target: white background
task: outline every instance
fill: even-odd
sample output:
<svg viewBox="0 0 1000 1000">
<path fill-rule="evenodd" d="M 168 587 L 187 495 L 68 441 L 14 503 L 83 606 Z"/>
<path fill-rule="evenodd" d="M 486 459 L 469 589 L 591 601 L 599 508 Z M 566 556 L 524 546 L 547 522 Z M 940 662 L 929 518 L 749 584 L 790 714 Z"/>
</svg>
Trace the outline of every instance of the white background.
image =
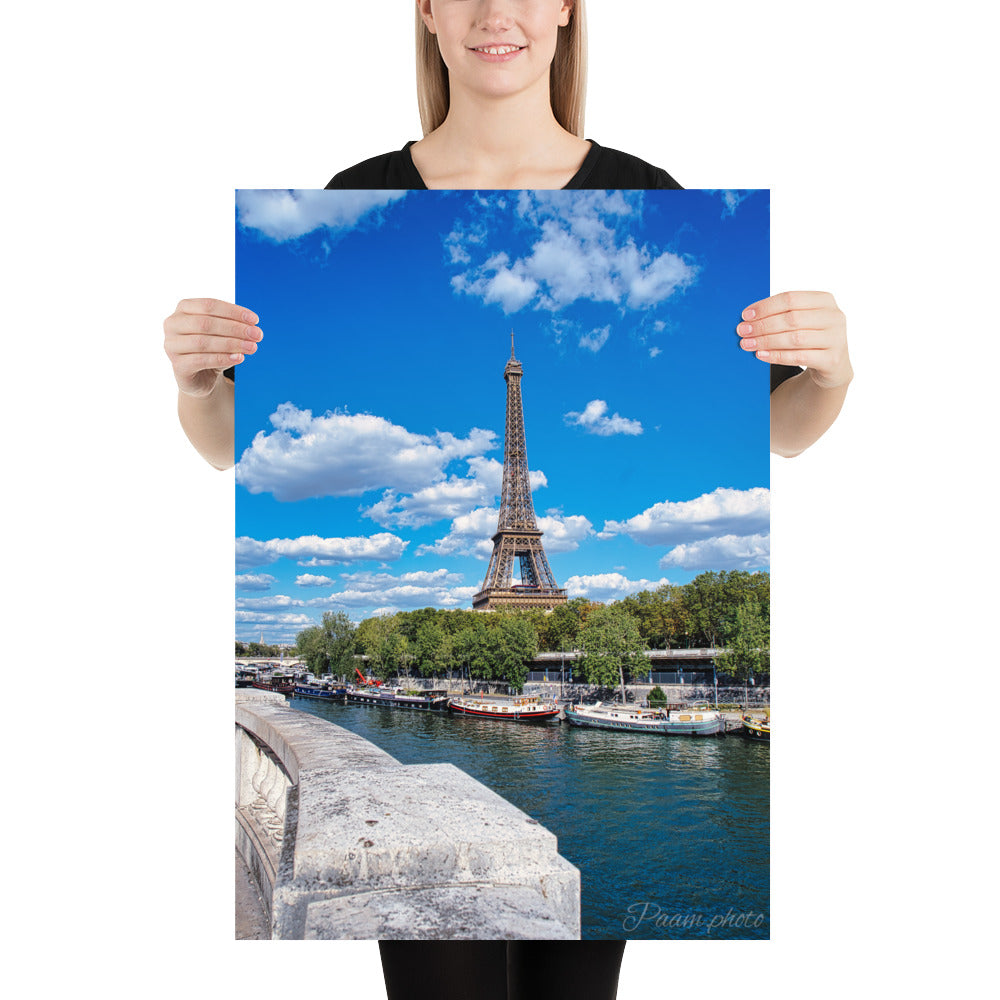
<svg viewBox="0 0 1000 1000">
<path fill-rule="evenodd" d="M 180 296 L 232 296 L 233 190 L 238 187 L 320 187 L 340 168 L 418 137 L 409 3 L 56 3 L 8 12 L 4 53 L 6 389 L 5 530 L 7 897 L 35 993 L 45 996 L 89 980 L 114 996 L 326 988 L 338 997 L 383 997 L 374 944 L 258 945 L 232 942 L 231 806 L 232 476 L 211 471 L 179 432 L 160 325 Z M 968 6 L 900 4 L 701 3 L 592 0 L 588 136 L 666 167 L 685 187 L 771 187 L 773 289 L 828 288 L 846 312 L 857 379 L 838 425 L 804 457 L 772 463 L 775 704 L 772 942 L 722 945 L 634 943 L 625 956 L 620 1000 L 704 985 L 733 991 L 744 974 L 767 992 L 950 994 L 971 985 L 991 903 L 983 876 L 993 839 L 981 805 L 996 794 L 978 740 L 993 724 L 995 505 L 995 178 L 987 169 L 996 109 L 987 101 L 986 28 Z"/>
</svg>

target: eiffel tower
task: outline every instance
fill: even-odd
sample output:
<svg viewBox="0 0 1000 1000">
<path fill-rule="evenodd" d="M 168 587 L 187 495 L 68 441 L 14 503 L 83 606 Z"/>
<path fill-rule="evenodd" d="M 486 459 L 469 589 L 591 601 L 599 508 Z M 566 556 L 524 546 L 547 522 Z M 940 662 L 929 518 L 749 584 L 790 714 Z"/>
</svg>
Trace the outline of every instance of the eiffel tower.
<svg viewBox="0 0 1000 1000">
<path fill-rule="evenodd" d="M 494 549 L 482 588 L 473 598 L 473 610 L 534 607 L 549 610 L 568 599 L 565 590 L 559 588 L 545 555 L 541 540 L 543 533 L 537 526 L 530 487 L 520 383 L 523 373 L 522 364 L 514 357 L 513 331 L 511 337 L 511 355 L 503 372 L 507 387 L 505 445 L 501 503 L 496 533 L 493 537 Z M 515 560 L 519 560 L 520 584 L 512 584 L 512 573 Z"/>
</svg>

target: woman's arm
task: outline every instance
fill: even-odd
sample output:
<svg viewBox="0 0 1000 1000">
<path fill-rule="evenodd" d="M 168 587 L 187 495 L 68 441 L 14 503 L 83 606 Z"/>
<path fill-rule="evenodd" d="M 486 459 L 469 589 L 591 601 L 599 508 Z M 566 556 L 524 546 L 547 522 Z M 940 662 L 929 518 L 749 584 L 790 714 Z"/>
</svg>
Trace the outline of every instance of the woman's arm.
<svg viewBox="0 0 1000 1000">
<path fill-rule="evenodd" d="M 178 391 L 178 414 L 183 430 L 194 447 L 215 469 L 224 470 L 234 465 L 234 382 L 219 373 L 214 389 L 206 396 L 194 396 Z"/>
<path fill-rule="evenodd" d="M 803 366 L 806 370 L 779 385 L 771 395 L 771 451 L 785 457 L 798 455 L 822 436 L 839 414 L 853 375 L 847 347 L 846 318 L 830 294 L 823 292 L 786 292 L 755 303 L 745 309 L 737 331 L 741 337 L 740 346 L 770 364 Z"/>
<path fill-rule="evenodd" d="M 225 370 L 241 363 L 246 355 L 255 353 L 262 336 L 257 315 L 241 306 L 213 299 L 181 300 L 173 314 L 164 321 L 164 349 L 170 359 L 178 387 L 178 414 L 184 431 L 198 452 L 217 469 L 226 469 L 234 465 L 234 383 L 222 374 Z"/>
</svg>

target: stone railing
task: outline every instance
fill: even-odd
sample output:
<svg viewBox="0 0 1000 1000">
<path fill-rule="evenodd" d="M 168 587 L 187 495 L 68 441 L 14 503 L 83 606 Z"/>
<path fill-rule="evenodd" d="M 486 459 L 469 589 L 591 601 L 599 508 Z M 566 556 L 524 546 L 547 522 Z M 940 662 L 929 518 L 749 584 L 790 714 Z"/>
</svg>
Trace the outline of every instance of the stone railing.
<svg viewBox="0 0 1000 1000">
<path fill-rule="evenodd" d="M 268 907 L 273 939 L 568 939 L 580 937 L 580 871 L 558 854 L 556 837 L 539 823 L 452 764 L 405 765 L 357 735 L 318 717 L 289 708 L 282 695 L 247 689 L 236 691 L 236 843 Z"/>
</svg>

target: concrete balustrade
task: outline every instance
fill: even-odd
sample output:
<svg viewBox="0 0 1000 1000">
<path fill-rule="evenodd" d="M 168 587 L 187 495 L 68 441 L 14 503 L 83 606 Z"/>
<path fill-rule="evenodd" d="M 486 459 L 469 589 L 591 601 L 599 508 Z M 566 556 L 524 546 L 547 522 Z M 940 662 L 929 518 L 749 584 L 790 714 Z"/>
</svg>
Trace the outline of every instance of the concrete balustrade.
<svg viewBox="0 0 1000 1000">
<path fill-rule="evenodd" d="M 556 837 L 529 816 L 452 764 L 404 765 L 359 736 L 320 718 L 289 708 L 283 696 L 253 689 L 236 691 L 236 843 L 266 902 L 274 939 L 571 939 L 580 937 L 580 872 L 558 854 Z"/>
</svg>

